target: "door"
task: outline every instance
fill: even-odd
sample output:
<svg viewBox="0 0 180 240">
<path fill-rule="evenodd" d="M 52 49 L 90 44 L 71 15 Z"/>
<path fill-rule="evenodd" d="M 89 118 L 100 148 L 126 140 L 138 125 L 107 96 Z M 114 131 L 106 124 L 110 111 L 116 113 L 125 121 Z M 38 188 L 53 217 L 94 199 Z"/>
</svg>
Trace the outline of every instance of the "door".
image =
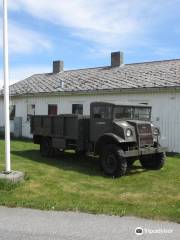
<svg viewBox="0 0 180 240">
<path fill-rule="evenodd" d="M 112 126 L 112 107 L 109 105 L 97 105 L 93 107 L 91 116 L 90 121 L 90 141 L 92 142 L 96 142 L 99 137 L 105 133 L 109 132 Z"/>
</svg>

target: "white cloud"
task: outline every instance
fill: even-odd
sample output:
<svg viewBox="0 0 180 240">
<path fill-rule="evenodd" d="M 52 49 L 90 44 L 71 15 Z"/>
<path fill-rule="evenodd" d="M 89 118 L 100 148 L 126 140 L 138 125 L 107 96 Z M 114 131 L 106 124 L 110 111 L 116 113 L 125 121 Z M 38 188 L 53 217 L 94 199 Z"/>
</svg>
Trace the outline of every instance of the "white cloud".
<svg viewBox="0 0 180 240">
<path fill-rule="evenodd" d="M 34 66 L 25 66 L 21 65 L 23 66 L 14 67 L 10 67 L 9 76 L 10 85 L 11 85 L 16 82 L 24 79 L 34 74 L 38 73 L 43 73 L 52 72 L 51 66 L 40 66 L 42 65 Z M 3 71 L 4 70 L 0 69 L 0 89 L 3 85 Z"/>
<path fill-rule="evenodd" d="M 12 9 L 16 9 L 25 11 L 36 18 L 42 19 L 51 23 L 71 28 L 71 34 L 79 37 L 102 45 L 107 48 L 116 47 L 126 48 L 127 46 L 148 45 L 147 39 L 145 39 L 145 33 L 149 32 L 158 24 L 159 20 L 169 16 L 169 11 L 173 11 L 179 0 L 175 0 L 171 1 L 167 0 L 150 0 L 146 1 L 140 0 L 86 0 L 55 0 L 51 1 L 47 0 L 14 0 L 13 3 Z"/>
<path fill-rule="evenodd" d="M 34 51 L 40 51 L 44 50 L 48 51 L 52 48 L 52 44 L 51 43 L 45 35 L 33 30 L 27 29 L 26 26 L 17 24 L 16 22 L 10 20 L 9 23 L 9 49 L 10 53 L 23 53 L 28 54 Z M 0 31 L 2 35 L 2 18 L 0 18 Z M 2 41 L 0 41 L 0 46 L 2 49 Z"/>
<path fill-rule="evenodd" d="M 143 19 L 138 19 L 138 14 L 142 14 L 141 11 L 143 11 L 146 6 L 139 0 L 134 1 L 116 0 L 90 0 L 92 1 L 76 0 L 71 1 L 69 0 L 63 1 L 55 0 L 51 1 L 47 0 L 38 0 L 40 1 L 32 0 L 14 0 L 13 3 L 17 8 L 25 11 L 37 18 L 40 18 L 53 23 L 63 25 L 72 29 L 73 29 L 72 34 L 75 34 L 83 38 L 107 45 L 113 45 L 118 42 L 123 44 L 127 42 L 127 37 L 141 32 L 144 24 Z"/>
<path fill-rule="evenodd" d="M 159 47 L 161 47 L 161 42 L 158 42 L 158 36 L 154 36 L 154 31 L 158 32 L 158 29 L 163 27 L 163 24 L 174 15 L 168 13 L 178 11 L 179 0 L 150 0 L 146 1 L 140 0 L 61 0 L 55 0 L 51 1 L 47 0 L 13 0 L 9 2 L 9 9 L 12 11 L 26 12 L 38 20 L 44 20 L 47 24 L 52 23 L 60 27 L 64 27 L 69 28 L 69 33 L 82 39 L 88 40 L 90 44 L 88 46 L 93 56 L 104 56 L 108 52 L 120 49 L 121 50 L 127 52 L 137 48 L 151 49 L 158 52 Z M 48 39 L 49 37 L 33 30 L 28 29 L 23 25 L 19 25 L 13 22 L 10 28 L 10 51 L 14 52 L 27 53 L 44 50 L 48 51 L 52 47 L 52 43 Z"/>
<path fill-rule="evenodd" d="M 11 22 L 10 29 L 9 28 L 10 47 L 10 51 L 14 52 L 23 53 L 28 53 L 33 52 L 33 50 L 39 51 L 46 50 L 50 50 L 51 48 L 51 44 L 49 40 L 47 40 L 47 36 L 44 36 L 44 35 L 32 30 L 26 29 L 22 27 L 15 24 L 16 23 Z"/>
</svg>

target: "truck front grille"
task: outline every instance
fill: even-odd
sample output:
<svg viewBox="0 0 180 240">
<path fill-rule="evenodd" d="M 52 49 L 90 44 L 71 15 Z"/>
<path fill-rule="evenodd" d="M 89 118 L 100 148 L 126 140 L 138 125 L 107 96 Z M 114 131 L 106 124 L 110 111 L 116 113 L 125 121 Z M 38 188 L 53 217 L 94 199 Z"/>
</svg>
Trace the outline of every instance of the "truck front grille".
<svg viewBox="0 0 180 240">
<path fill-rule="evenodd" d="M 151 126 L 150 124 L 143 123 L 145 124 L 138 124 L 137 126 L 137 130 L 139 139 L 139 143 L 140 147 L 148 146 L 153 145 L 153 138 Z"/>
<path fill-rule="evenodd" d="M 138 124 L 138 130 L 139 134 L 152 134 L 152 132 L 150 124 Z"/>
</svg>

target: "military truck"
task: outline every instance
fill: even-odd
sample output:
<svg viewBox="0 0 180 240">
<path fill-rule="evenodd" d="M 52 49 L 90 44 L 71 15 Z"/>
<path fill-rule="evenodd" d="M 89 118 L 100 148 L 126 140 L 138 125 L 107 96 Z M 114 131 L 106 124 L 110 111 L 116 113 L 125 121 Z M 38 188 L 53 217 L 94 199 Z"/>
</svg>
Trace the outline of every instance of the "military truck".
<svg viewBox="0 0 180 240">
<path fill-rule="evenodd" d="M 43 157 L 53 157 L 55 150 L 63 151 L 71 149 L 74 150 L 78 153 L 89 154 L 99 157 L 102 170 L 107 175 L 116 177 L 125 175 L 128 167 L 132 166 L 135 160 L 139 159 L 143 168 L 150 169 L 160 169 L 164 165 L 166 156 L 165 155 L 166 148 L 160 146 L 159 141 L 160 130 L 151 123 L 151 106 L 126 104 L 117 105 L 105 102 L 94 102 L 90 104 L 90 116 L 84 116 L 76 114 L 61 114 L 56 116 L 38 115 L 31 117 L 31 132 L 33 135 L 33 140 L 35 144 L 40 144 L 40 152 Z"/>
</svg>

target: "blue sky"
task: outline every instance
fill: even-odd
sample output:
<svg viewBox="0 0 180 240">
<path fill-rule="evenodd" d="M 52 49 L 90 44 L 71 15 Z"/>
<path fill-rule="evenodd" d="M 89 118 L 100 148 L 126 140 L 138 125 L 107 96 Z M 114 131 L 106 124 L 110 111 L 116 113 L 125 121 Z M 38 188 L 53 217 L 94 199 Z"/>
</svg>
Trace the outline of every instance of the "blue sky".
<svg viewBox="0 0 180 240">
<path fill-rule="evenodd" d="M 145 0 L 53 0 L 9 0 L 9 34 L 10 76 L 11 84 L 35 73 L 48 72 L 52 72 L 52 60 L 64 60 L 65 65 L 65 69 L 72 69 L 108 65 L 110 64 L 110 53 L 113 51 L 123 51 L 125 55 L 125 63 L 129 63 L 176 58 L 180 58 L 180 16 L 179 12 L 180 6 L 180 0 Z M 2 87 L 2 40 L 0 43 L 0 84 Z M 2 36 L 2 0 L 0 0 L 0 31 Z"/>
</svg>

